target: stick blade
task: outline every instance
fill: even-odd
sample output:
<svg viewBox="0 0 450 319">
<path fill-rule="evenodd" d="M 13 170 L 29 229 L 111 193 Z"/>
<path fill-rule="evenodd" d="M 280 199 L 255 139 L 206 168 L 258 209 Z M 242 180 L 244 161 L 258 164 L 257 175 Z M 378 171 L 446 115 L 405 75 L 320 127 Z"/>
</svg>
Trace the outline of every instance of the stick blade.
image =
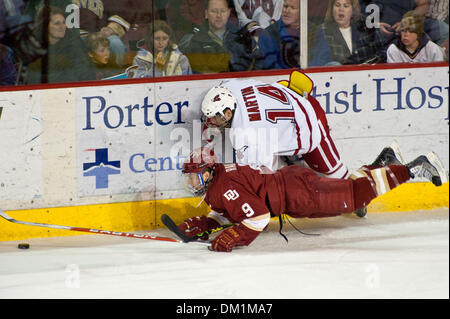
<svg viewBox="0 0 450 319">
<path fill-rule="evenodd" d="M 186 235 L 182 232 L 171 218 L 166 214 L 162 214 L 161 219 L 162 223 L 173 233 L 185 243 L 190 242 L 198 240 L 197 239 L 196 237 L 191 237 Z"/>
</svg>

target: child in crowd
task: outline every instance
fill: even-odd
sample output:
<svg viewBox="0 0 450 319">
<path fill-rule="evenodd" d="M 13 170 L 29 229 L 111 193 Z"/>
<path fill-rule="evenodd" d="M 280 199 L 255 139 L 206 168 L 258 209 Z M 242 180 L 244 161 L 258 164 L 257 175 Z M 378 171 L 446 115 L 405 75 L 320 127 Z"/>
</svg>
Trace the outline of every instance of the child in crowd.
<svg viewBox="0 0 450 319">
<path fill-rule="evenodd" d="M 413 62 L 425 62 L 444 61 L 444 51 L 440 46 L 430 40 L 428 36 L 424 31 L 424 19 L 423 15 L 418 14 L 413 11 L 409 11 L 402 18 L 400 26 L 400 36 L 388 47 L 387 54 L 387 62 L 390 63 Z"/>
<path fill-rule="evenodd" d="M 122 39 L 129 30 L 130 28 L 130 24 L 118 15 L 114 15 L 108 18 L 108 24 L 100 30 L 102 36 L 108 39 L 110 48 L 111 58 L 112 61 L 119 66 L 123 66 L 125 61 L 125 57 L 127 50 L 127 46 L 123 43 Z"/>
<path fill-rule="evenodd" d="M 111 54 L 110 53 L 110 41 L 99 32 L 95 33 L 91 33 L 86 37 L 85 42 L 91 62 L 91 68 L 95 74 L 95 78 L 91 80 L 100 80 L 115 75 L 119 73 L 114 66 L 110 61 Z"/>
</svg>

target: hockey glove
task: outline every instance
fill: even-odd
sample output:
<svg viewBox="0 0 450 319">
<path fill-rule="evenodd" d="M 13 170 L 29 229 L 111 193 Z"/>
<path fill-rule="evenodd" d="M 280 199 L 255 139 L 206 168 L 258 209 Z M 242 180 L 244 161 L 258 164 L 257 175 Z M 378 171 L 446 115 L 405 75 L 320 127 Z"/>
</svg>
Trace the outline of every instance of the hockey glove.
<svg viewBox="0 0 450 319">
<path fill-rule="evenodd" d="M 177 227 L 181 230 L 188 236 L 194 237 L 208 230 L 216 228 L 220 226 L 218 222 L 211 218 L 204 216 L 198 216 L 184 220 L 184 222 Z M 202 240 L 208 240 L 208 234 L 206 234 L 201 237 Z"/>
<path fill-rule="evenodd" d="M 238 246 L 249 245 L 260 233 L 240 224 L 239 224 L 227 229 L 226 229 L 218 236 L 212 241 L 211 246 L 212 250 L 222 252 L 231 252 L 234 246 Z"/>
</svg>

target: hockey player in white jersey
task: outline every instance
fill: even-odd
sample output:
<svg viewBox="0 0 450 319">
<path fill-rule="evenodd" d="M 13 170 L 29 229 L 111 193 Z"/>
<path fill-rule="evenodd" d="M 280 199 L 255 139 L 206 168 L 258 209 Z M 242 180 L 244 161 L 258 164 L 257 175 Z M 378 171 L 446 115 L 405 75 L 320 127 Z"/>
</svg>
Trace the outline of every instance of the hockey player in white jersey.
<svg viewBox="0 0 450 319">
<path fill-rule="evenodd" d="M 342 162 L 336 147 L 330 135 L 325 113 L 318 101 L 309 94 L 313 87 L 313 83 L 307 76 L 295 70 L 291 75 L 289 81 L 282 81 L 270 84 L 251 79 L 234 79 L 222 82 L 220 86 L 210 89 L 202 101 L 202 111 L 208 126 L 228 128 L 231 143 L 236 153 L 236 162 L 243 165 L 264 166 L 274 171 L 278 168 L 278 156 L 301 156 L 310 168 L 326 176 L 334 178 L 346 178 L 350 175 L 347 166 Z"/>
</svg>

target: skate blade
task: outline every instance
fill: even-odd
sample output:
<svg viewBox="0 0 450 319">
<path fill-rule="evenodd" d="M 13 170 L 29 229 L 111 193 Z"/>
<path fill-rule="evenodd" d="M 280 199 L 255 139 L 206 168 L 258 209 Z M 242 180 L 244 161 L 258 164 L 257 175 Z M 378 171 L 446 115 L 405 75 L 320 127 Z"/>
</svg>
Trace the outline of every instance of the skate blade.
<svg viewBox="0 0 450 319">
<path fill-rule="evenodd" d="M 405 165 L 406 163 L 406 161 L 401 152 L 400 147 L 397 141 L 395 140 L 393 140 L 390 146 L 393 150 L 397 158 L 401 163 L 401 164 Z"/>
<path fill-rule="evenodd" d="M 442 184 L 447 183 L 448 181 L 448 176 L 446 171 L 444 167 L 437 154 L 433 152 L 429 152 L 426 156 L 432 165 L 435 166 L 440 176 Z"/>
</svg>

